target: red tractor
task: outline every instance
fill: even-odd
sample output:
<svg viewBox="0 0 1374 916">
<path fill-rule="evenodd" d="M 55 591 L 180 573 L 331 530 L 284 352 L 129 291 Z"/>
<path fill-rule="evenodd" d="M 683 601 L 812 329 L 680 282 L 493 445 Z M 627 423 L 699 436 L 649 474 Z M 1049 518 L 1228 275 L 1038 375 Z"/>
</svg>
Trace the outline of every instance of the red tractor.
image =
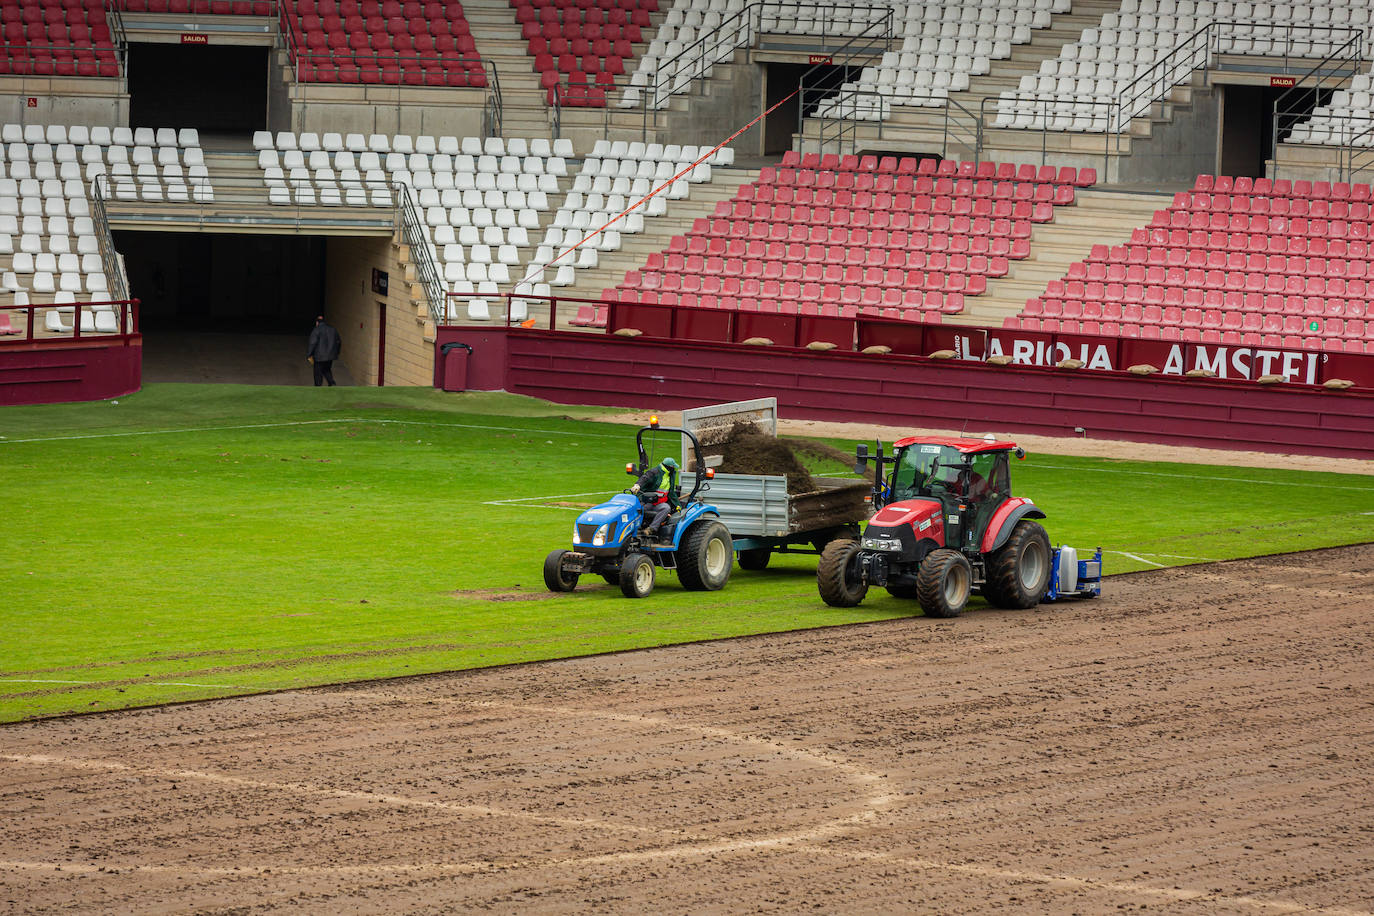
<svg viewBox="0 0 1374 916">
<path fill-rule="evenodd" d="M 928 436 L 896 440 L 892 457 L 883 456 L 881 443 L 872 457 L 863 443 L 857 447 L 855 471 L 862 473 L 870 460 L 876 464 L 872 501 L 875 512 L 860 539 L 835 540 L 824 549 L 817 571 L 819 595 L 832 607 L 858 606 L 871 586 L 884 587 L 895 597 L 916 599 L 927 616 L 957 617 L 976 588 L 994 607 L 1030 608 L 1048 597 L 1098 595 L 1100 588 L 1100 557 L 1082 563 L 1065 547 L 1066 576 L 1060 576 L 1060 551 L 1053 550 L 1044 528 L 1034 520 L 1046 517 L 1030 500 L 1012 496 L 1009 465 L 1012 453 L 1021 459 L 1025 452 L 1009 441 Z"/>
</svg>

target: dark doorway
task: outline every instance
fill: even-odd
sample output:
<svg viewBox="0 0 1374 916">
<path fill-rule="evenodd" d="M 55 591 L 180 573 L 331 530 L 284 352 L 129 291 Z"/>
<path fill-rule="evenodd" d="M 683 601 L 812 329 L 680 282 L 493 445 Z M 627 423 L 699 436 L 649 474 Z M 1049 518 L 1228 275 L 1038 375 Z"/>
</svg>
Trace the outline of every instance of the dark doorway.
<svg viewBox="0 0 1374 916">
<path fill-rule="evenodd" d="M 310 236 L 123 231 L 114 232 L 116 248 L 124 255 L 131 293 L 142 301 L 140 322 L 145 330 L 179 329 L 186 330 L 252 331 L 256 333 L 297 333 L 312 326 L 314 316 L 322 312 L 326 239 Z"/>
<path fill-rule="evenodd" d="M 192 45 L 140 43 L 130 44 L 128 74 L 130 98 L 130 127 L 193 127 L 208 133 L 245 133 L 266 127 L 268 72 L 271 48 L 254 46 Z"/>
<path fill-rule="evenodd" d="M 822 101 L 835 94 L 846 80 L 857 79 L 860 68 L 843 66 L 777 63 L 767 63 L 767 108 L 800 88 L 799 92 L 769 116 L 765 125 L 765 155 L 778 155 L 793 148 L 793 137 L 799 127 L 799 116 L 811 117 Z"/>
<path fill-rule="evenodd" d="M 1332 91 L 1263 86 L 1223 85 L 1223 114 L 1218 171 L 1222 175 L 1260 177 L 1264 175 L 1266 162 L 1273 157 L 1274 141 L 1275 105 L 1279 107 L 1280 143 L 1296 124 L 1307 119 L 1316 105 L 1329 102 Z"/>
</svg>

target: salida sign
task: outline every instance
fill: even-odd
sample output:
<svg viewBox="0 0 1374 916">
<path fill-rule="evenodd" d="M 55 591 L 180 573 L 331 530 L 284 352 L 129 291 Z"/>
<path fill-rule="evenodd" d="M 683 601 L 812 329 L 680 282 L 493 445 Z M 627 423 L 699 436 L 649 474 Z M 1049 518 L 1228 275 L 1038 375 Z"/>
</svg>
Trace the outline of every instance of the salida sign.
<svg viewBox="0 0 1374 916">
<path fill-rule="evenodd" d="M 948 346 L 960 360 L 983 361 L 993 357 L 1009 356 L 1013 365 L 1050 367 L 1070 358 L 1081 361 L 1085 369 L 1114 371 L 1142 364 L 1155 366 L 1162 374 L 1182 376 L 1191 371 L 1209 372 L 1222 379 L 1254 380 L 1265 376 L 1278 375 L 1291 382 L 1316 385 L 1322 381 L 1321 368 L 1328 356 L 1322 353 L 1249 346 L 1126 338 L 1112 339 L 1066 335 L 1055 336 L 1009 330 L 990 330 L 970 333 L 955 332 Z"/>
</svg>

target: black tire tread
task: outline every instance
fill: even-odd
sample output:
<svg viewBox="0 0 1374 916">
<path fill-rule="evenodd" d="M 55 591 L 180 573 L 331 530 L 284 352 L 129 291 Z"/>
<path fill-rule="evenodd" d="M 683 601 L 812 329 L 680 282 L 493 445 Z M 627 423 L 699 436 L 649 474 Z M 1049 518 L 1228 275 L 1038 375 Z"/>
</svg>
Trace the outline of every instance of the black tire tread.
<svg viewBox="0 0 1374 916">
<path fill-rule="evenodd" d="M 924 613 L 927 617 L 946 618 L 958 617 L 964 606 L 953 607 L 946 601 L 944 585 L 950 566 L 961 564 L 967 568 L 968 563 L 958 552 L 948 548 L 941 548 L 928 553 L 919 567 L 917 582 L 917 597 Z"/>
<path fill-rule="evenodd" d="M 859 541 L 850 539 L 837 539 L 828 543 L 822 552 L 817 569 L 817 582 L 820 595 L 827 605 L 834 607 L 854 607 L 861 603 L 867 592 L 867 584 L 861 581 L 857 585 L 846 580 L 846 572 L 854 554 L 860 550 Z"/>
<path fill-rule="evenodd" d="M 719 590 L 728 582 L 730 569 L 728 565 L 724 578 L 718 583 L 709 582 L 706 566 L 706 553 L 710 541 L 718 536 L 723 537 L 727 554 L 733 555 L 732 543 L 728 530 L 721 522 L 705 518 L 693 525 L 677 555 L 678 577 L 684 588 L 690 591 L 706 591 Z"/>
<path fill-rule="evenodd" d="M 578 578 L 575 574 L 570 580 L 562 576 L 561 561 L 563 556 L 571 551 L 565 550 L 553 550 L 545 559 L 543 568 L 544 582 L 550 592 L 572 592 L 576 587 Z"/>
<path fill-rule="evenodd" d="M 1036 538 L 1042 541 L 1046 554 L 1046 564 L 1052 563 L 1052 550 L 1048 536 L 1041 524 L 1029 519 L 1024 519 L 1019 522 L 1003 546 L 989 555 L 986 564 L 986 578 L 983 590 L 984 597 L 994 606 L 1006 609 L 1028 609 L 1038 604 L 1048 586 L 1049 576 L 1047 567 L 1045 586 L 1039 593 L 1030 593 L 1023 588 L 1019 571 L 1017 567 L 1023 544 L 1028 538 Z"/>
<path fill-rule="evenodd" d="M 741 569 L 752 571 L 766 570 L 771 558 L 771 551 L 767 548 L 751 549 L 741 550 L 738 555 L 738 563 Z"/>
</svg>

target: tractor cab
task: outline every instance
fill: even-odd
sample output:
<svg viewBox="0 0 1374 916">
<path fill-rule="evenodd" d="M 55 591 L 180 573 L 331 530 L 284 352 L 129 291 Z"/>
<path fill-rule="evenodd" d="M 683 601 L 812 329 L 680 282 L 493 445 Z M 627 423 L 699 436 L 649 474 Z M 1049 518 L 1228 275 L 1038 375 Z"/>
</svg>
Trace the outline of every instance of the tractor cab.
<svg viewBox="0 0 1374 916">
<path fill-rule="evenodd" d="M 1009 463 L 1011 453 L 1024 454 L 1014 443 L 973 439 L 919 438 L 912 437 L 894 442 L 893 469 L 883 493 L 875 496 L 875 507 L 916 499 L 928 499 L 939 503 L 949 546 L 974 547 L 978 532 L 985 531 L 995 511 L 1012 496 Z"/>
</svg>

